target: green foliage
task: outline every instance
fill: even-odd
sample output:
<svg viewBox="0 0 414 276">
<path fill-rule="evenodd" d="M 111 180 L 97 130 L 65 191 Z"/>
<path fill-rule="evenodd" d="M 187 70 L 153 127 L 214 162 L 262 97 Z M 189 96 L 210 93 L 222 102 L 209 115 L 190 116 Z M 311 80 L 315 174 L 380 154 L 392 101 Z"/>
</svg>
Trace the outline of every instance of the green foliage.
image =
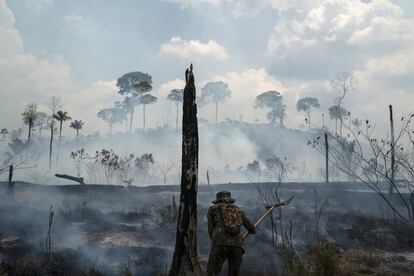
<svg viewBox="0 0 414 276">
<path fill-rule="evenodd" d="M 136 90 L 142 94 L 148 92 L 152 90 L 152 87 L 151 82 L 147 81 L 141 81 L 133 85 Z"/>
<path fill-rule="evenodd" d="M 126 121 L 126 113 L 125 109 L 119 106 L 115 106 L 117 107 L 109 108 L 105 108 L 99 111 L 97 115 L 98 117 L 108 123 L 110 127 L 115 124 L 122 123 L 125 119 Z"/>
<path fill-rule="evenodd" d="M 350 114 L 350 112 L 344 108 L 338 105 L 333 105 L 327 110 L 329 110 L 329 114 L 331 119 L 342 119 L 349 116 Z"/>
<path fill-rule="evenodd" d="M 82 129 L 82 128 L 84 124 L 84 122 L 80 120 L 75 120 L 71 122 L 70 127 L 76 130 L 78 130 Z"/>
<path fill-rule="evenodd" d="M 146 105 L 155 103 L 157 101 L 157 97 L 154 96 L 149 94 L 145 94 L 145 95 L 140 96 L 139 100 L 140 104 Z"/>
<path fill-rule="evenodd" d="M 315 108 L 319 108 L 320 106 L 319 101 L 317 98 L 311 97 L 304 97 L 306 98 L 299 99 L 297 102 L 297 106 L 296 106 L 298 111 L 302 111 L 309 112 L 310 108 L 315 107 Z"/>
<path fill-rule="evenodd" d="M 283 103 L 283 97 L 279 92 L 275 91 L 267 91 L 257 96 L 255 102 L 255 108 L 267 108 L 271 110 L 265 115 L 267 119 L 270 123 L 275 124 L 277 119 L 281 120 L 280 121 L 280 125 L 282 126 L 283 124 L 283 120 L 286 115 L 286 107 Z"/>
<path fill-rule="evenodd" d="M 54 119 L 55 119 L 60 122 L 62 123 L 63 122 L 71 119 L 72 118 L 68 116 L 68 113 L 69 112 L 60 110 L 58 111 L 54 114 L 53 115 Z"/>
<path fill-rule="evenodd" d="M 171 90 L 167 97 L 167 100 L 173 101 L 176 105 L 183 101 L 183 94 L 184 90 L 182 89 L 175 89 Z"/>
<path fill-rule="evenodd" d="M 283 98 L 281 94 L 279 92 L 275 91 L 267 91 L 257 96 L 255 102 L 255 108 L 270 108 L 268 109 L 274 110 L 278 108 L 282 103 Z"/>
<path fill-rule="evenodd" d="M 118 93 L 122 95 L 127 95 L 129 94 L 133 96 L 137 96 L 143 93 L 150 91 L 153 88 L 151 87 L 152 81 L 152 77 L 148 74 L 137 71 L 138 72 L 132 72 L 125 74 L 117 80 L 117 84 L 116 84 L 119 89 Z"/>
<path fill-rule="evenodd" d="M 217 81 L 219 82 L 210 82 L 205 85 L 202 89 L 201 98 L 203 98 L 205 102 L 209 102 L 216 103 L 216 104 L 225 102 L 231 95 L 231 92 L 228 87 L 228 84 L 221 81 Z"/>
<path fill-rule="evenodd" d="M 31 124 L 36 120 L 37 114 L 37 110 L 38 106 L 36 104 L 32 103 L 31 103 L 27 105 L 26 106 L 24 112 L 22 113 L 22 117 L 25 124 Z"/>
</svg>

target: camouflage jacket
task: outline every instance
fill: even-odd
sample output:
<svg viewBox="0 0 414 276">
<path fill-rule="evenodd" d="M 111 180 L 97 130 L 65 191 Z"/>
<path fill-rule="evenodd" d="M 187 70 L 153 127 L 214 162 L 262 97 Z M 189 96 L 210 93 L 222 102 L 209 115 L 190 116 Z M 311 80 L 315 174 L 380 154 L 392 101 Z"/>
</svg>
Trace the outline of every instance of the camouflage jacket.
<svg viewBox="0 0 414 276">
<path fill-rule="evenodd" d="M 241 234 L 237 235 L 230 234 L 224 229 L 221 210 L 220 209 L 220 205 L 225 204 L 229 204 L 233 207 L 237 209 L 240 214 L 242 220 L 242 224 L 249 232 L 254 233 L 256 231 L 255 227 L 249 220 L 242 209 L 236 206 L 231 203 L 221 202 L 222 203 L 217 203 L 209 207 L 207 216 L 208 220 L 208 232 L 213 245 L 219 245 L 243 247 L 244 245 L 243 239 Z"/>
</svg>

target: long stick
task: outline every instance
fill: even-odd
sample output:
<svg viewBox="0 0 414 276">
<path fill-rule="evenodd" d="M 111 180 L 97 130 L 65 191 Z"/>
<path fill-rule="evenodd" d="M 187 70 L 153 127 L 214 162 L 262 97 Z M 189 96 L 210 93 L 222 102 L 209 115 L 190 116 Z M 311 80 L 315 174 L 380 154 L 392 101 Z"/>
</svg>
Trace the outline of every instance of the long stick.
<svg viewBox="0 0 414 276">
<path fill-rule="evenodd" d="M 292 197 L 287 200 L 287 201 L 272 205 L 270 208 L 268 208 L 266 212 L 258 219 L 254 225 L 256 227 L 276 208 L 289 204 L 292 201 L 293 197 Z M 243 235 L 243 239 L 246 239 L 250 234 L 250 232 L 248 232 Z"/>
</svg>

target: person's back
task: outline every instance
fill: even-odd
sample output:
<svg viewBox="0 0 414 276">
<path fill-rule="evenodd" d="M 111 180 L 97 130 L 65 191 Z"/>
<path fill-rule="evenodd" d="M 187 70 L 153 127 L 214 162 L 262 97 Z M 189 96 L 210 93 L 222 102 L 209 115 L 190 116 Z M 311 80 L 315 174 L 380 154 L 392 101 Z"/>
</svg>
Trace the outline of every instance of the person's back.
<svg viewBox="0 0 414 276">
<path fill-rule="evenodd" d="M 218 275 L 222 268 L 223 263 L 227 258 L 229 265 L 229 275 L 238 275 L 244 251 L 244 242 L 241 233 L 241 224 L 251 233 L 255 233 L 255 227 L 248 219 L 242 209 L 233 204 L 235 200 L 231 198 L 230 192 L 218 192 L 216 201 L 213 201 L 214 205 L 210 206 L 207 217 L 208 217 L 208 232 L 212 243 L 207 270 L 207 275 Z"/>
</svg>

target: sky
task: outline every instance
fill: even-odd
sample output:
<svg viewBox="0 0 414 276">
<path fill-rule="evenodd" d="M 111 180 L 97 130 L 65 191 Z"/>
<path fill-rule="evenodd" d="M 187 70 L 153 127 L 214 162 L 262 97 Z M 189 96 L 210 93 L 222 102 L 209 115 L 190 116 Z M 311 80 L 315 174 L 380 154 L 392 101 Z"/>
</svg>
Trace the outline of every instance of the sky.
<svg viewBox="0 0 414 276">
<path fill-rule="evenodd" d="M 16 129 L 24 126 L 20 116 L 26 104 L 33 102 L 38 104 L 41 111 L 49 112 L 48 103 L 51 96 L 60 96 L 64 110 L 68 111 L 71 117 L 85 122 L 83 133 L 108 132 L 108 127 L 96 115 L 100 109 L 111 106 L 122 97 L 117 93 L 116 80 L 124 74 L 133 71 L 149 73 L 153 79 L 153 94 L 159 98 L 157 103 L 147 108 L 148 127 L 158 127 L 166 124 L 175 125 L 175 110 L 173 104 L 165 99 L 169 91 L 184 86 L 184 70 L 193 62 L 198 93 L 208 81 L 225 81 L 232 92 L 231 98 L 220 106 L 219 119 L 241 119 L 247 122 L 266 122 L 265 111 L 253 108 L 256 95 L 273 89 L 281 93 L 287 106 L 286 127 L 297 128 L 304 124 L 304 114 L 296 110 L 296 101 L 303 97 L 318 97 L 322 107 L 312 112 L 315 123 L 321 124 L 321 116 L 334 102 L 340 93 L 332 88 L 330 81 L 340 72 L 351 72 L 357 81 L 356 89 L 345 98 L 343 106 L 351 111 L 352 117 L 374 120 L 378 128 L 386 131 L 388 105 L 392 104 L 397 115 L 413 112 L 414 62 L 414 2 L 409 0 L 185 0 L 71 0 L 0 0 L 0 75 L 1 89 L 0 128 Z M 199 117 L 213 122 L 214 117 L 214 105 L 200 108 Z M 135 120 L 135 127 L 141 127 L 141 113 L 138 109 Z"/>
</svg>

